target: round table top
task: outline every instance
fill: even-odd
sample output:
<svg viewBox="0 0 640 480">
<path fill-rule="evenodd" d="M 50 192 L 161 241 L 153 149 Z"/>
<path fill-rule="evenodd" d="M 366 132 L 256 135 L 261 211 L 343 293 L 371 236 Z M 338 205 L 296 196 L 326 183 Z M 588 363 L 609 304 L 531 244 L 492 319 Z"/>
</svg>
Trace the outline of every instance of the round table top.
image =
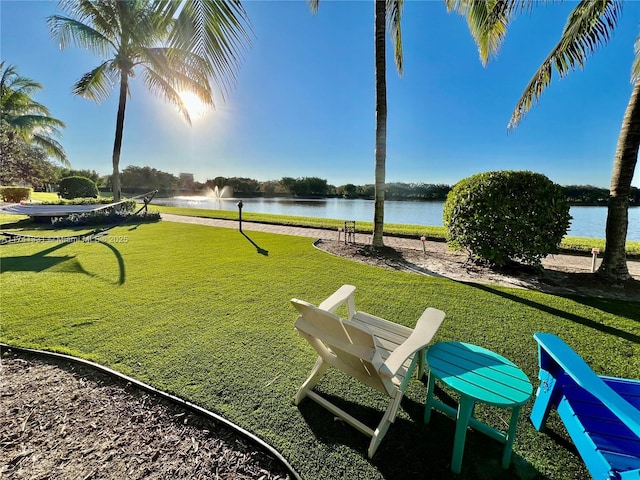
<svg viewBox="0 0 640 480">
<path fill-rule="evenodd" d="M 459 342 L 441 342 L 431 346 L 427 352 L 427 362 L 430 372 L 450 388 L 477 401 L 506 408 L 521 405 L 527 402 L 532 394 L 532 386 L 526 374 L 513 363 L 500 355 L 482 347 Z"/>
</svg>

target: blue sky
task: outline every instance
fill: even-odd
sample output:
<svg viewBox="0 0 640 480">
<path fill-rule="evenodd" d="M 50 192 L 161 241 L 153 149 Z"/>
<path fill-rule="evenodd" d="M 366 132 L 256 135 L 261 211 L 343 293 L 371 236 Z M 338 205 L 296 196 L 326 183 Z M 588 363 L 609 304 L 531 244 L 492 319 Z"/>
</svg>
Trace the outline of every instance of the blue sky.
<svg viewBox="0 0 640 480">
<path fill-rule="evenodd" d="M 541 100 L 514 132 L 506 129 L 511 112 L 531 76 L 557 40 L 573 2 L 544 6 L 516 20 L 497 59 L 483 68 L 463 18 L 447 12 L 441 1 L 406 1 L 403 20 L 404 75 L 399 79 L 394 67 L 389 40 L 387 182 L 454 183 L 470 174 L 497 169 L 525 169 L 541 172 L 559 184 L 589 184 L 608 188 L 621 120 L 631 92 L 630 71 L 640 15 L 640 2 L 627 2 L 613 40 L 590 59 L 584 71 L 573 72 L 565 79 L 556 78 Z M 241 176 L 264 180 L 317 175 L 335 185 L 374 183 L 374 109 L 373 1 L 334 1 L 324 0 L 314 17 L 305 1 L 244 1 L 255 34 L 238 73 L 238 82 L 226 100 L 189 127 L 173 107 L 147 92 L 141 80 L 134 80 L 127 110 L 121 165 L 149 166 L 172 173 L 191 172 L 200 181 L 219 176 Z M 68 123 L 61 140 L 74 167 L 110 174 L 118 91 L 100 105 L 72 95 L 71 85 L 101 61 L 93 54 L 74 48 L 61 51 L 50 37 L 45 17 L 59 12 L 57 2 L 1 0 L 0 52 L 2 60 L 17 66 L 20 73 L 46 86 L 35 98 L 49 107 L 52 115 Z M 632 185 L 640 186 L 639 168 Z"/>
</svg>

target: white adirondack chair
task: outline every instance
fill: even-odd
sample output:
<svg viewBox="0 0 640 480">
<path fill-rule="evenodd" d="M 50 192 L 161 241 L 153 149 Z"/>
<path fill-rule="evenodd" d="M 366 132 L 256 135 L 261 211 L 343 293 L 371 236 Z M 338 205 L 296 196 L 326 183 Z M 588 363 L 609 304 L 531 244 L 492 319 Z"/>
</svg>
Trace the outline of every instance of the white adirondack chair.
<svg viewBox="0 0 640 480">
<path fill-rule="evenodd" d="M 300 388 L 295 398 L 296 406 L 304 397 L 309 397 L 366 435 L 372 437 L 368 450 L 369 458 L 373 457 L 390 424 L 394 422 L 402 397 L 417 365 L 419 378 L 423 376 L 426 348 L 442 323 L 446 313 L 433 308 L 427 308 L 417 322 L 415 330 L 363 312 L 356 311 L 354 298 L 355 286 L 344 285 L 317 307 L 307 302 L 295 298 L 291 300 L 300 314 L 295 322 L 295 328 L 313 347 L 319 355 L 310 375 Z M 330 365 L 389 396 L 390 401 L 382 419 L 375 430 L 369 427 L 312 390 L 321 379 Z M 346 305 L 348 317 L 344 319 L 333 313 L 342 305 Z"/>
</svg>

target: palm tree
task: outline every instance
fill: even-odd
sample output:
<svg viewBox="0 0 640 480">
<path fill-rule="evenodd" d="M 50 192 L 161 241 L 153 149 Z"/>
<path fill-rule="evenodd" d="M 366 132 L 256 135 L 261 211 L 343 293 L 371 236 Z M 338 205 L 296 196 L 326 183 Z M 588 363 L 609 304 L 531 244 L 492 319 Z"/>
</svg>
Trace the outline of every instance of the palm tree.
<svg viewBox="0 0 640 480">
<path fill-rule="evenodd" d="M 143 79 L 148 89 L 176 106 L 187 122 L 191 123 L 189 114 L 180 94 L 186 91 L 196 94 L 202 103 L 209 107 L 214 105 L 212 83 L 219 87 L 223 96 L 234 79 L 239 56 L 249 39 L 244 26 L 248 22 L 246 14 L 238 0 L 192 0 L 184 1 L 162 0 L 106 0 L 97 2 L 89 0 L 61 0 L 60 5 L 70 16 L 55 15 L 48 18 L 51 33 L 62 49 L 74 45 L 87 49 L 107 59 L 79 79 L 73 87 L 74 94 L 99 102 L 107 98 L 115 86 L 119 86 L 119 100 L 112 160 L 113 171 L 112 182 L 115 200 L 121 198 L 119 170 L 126 107 L 130 81 L 140 69 Z"/>
<path fill-rule="evenodd" d="M 63 147 L 54 137 L 60 137 L 60 128 L 66 128 L 64 122 L 52 117 L 47 107 L 33 100 L 32 95 L 43 88 L 41 84 L 29 78 L 20 76 L 15 66 L 6 64 L 3 60 L 0 64 L 0 115 L 2 119 L 2 126 L 11 141 L 20 141 L 40 149 L 48 156 L 53 157 L 65 166 L 70 167 L 68 159 Z"/>
<path fill-rule="evenodd" d="M 621 14 L 623 2 L 616 0 L 581 0 L 571 12 L 558 42 L 535 73 L 518 101 L 507 128 L 515 128 L 550 84 L 554 67 L 562 79 L 572 70 L 583 67 L 587 59 L 608 42 Z M 637 161 L 640 144 L 640 35 L 635 44 L 636 55 L 631 74 L 633 89 L 623 119 L 613 163 L 606 229 L 606 247 L 602 263 L 597 272 L 601 277 L 614 281 L 631 279 L 627 266 L 625 245 L 627 233 L 629 195 Z M 478 46 L 482 63 L 486 64 L 489 57 L 497 52 L 504 38 L 510 20 L 519 12 L 532 8 L 532 2 L 525 0 L 506 0 L 499 2 L 476 2 L 472 0 L 445 0 L 448 8 L 466 16 L 470 30 Z"/>
<path fill-rule="evenodd" d="M 386 164 L 387 120 L 386 75 L 386 27 L 388 22 L 394 43 L 394 56 L 398 73 L 402 76 L 402 52 L 401 29 L 401 16 L 404 0 L 375 0 L 375 6 L 374 30 L 375 48 L 376 118 L 375 168 L 374 227 L 372 244 L 375 248 L 384 246 L 383 238 Z M 317 12 L 319 0 L 309 0 L 313 14 Z"/>
</svg>

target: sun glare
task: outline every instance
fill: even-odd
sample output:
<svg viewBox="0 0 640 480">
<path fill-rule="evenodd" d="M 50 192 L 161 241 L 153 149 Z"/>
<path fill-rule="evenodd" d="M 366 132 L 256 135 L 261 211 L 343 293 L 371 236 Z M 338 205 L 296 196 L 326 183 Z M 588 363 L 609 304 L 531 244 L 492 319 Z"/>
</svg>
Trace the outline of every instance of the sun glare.
<svg viewBox="0 0 640 480">
<path fill-rule="evenodd" d="M 192 120 L 194 120 L 204 115 L 208 110 L 207 106 L 201 102 L 197 95 L 192 92 L 187 91 L 179 94 Z"/>
</svg>

